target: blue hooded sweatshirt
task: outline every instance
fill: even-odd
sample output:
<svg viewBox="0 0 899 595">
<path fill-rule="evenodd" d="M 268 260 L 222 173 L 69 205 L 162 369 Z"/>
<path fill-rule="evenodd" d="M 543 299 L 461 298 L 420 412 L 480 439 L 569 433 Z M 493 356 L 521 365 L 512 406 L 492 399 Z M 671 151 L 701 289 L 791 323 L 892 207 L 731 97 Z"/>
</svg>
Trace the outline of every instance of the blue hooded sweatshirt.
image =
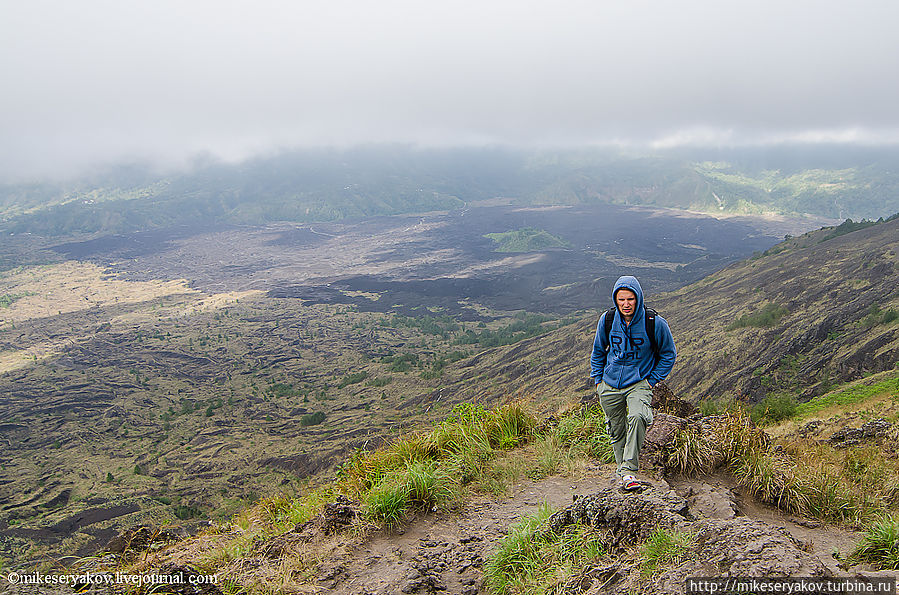
<svg viewBox="0 0 899 595">
<path fill-rule="evenodd" d="M 676 360 L 676 351 L 670 328 L 664 319 L 657 315 L 655 321 L 655 333 L 660 357 L 655 357 L 646 331 L 643 292 L 638 280 L 632 276 L 621 276 L 612 290 L 612 300 L 614 305 L 617 292 L 623 288 L 634 292 L 637 301 L 634 315 L 627 325 L 616 306 L 612 327 L 608 339 L 605 335 L 605 317 L 610 313 L 606 312 L 599 318 L 591 359 L 591 375 L 597 385 L 603 381 L 611 387 L 619 389 L 645 379 L 653 386 L 664 379 L 670 372 Z"/>
</svg>

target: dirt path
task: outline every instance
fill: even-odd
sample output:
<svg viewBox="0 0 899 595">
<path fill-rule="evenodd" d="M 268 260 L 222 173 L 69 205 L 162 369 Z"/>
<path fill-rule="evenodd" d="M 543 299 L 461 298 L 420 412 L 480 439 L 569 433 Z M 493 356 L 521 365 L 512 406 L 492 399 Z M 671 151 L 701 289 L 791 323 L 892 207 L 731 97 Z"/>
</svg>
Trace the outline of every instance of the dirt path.
<svg viewBox="0 0 899 595">
<path fill-rule="evenodd" d="M 832 555 L 837 551 L 841 557 L 846 555 L 860 538 L 860 533 L 843 528 L 801 518 L 786 513 L 770 505 L 759 502 L 747 495 L 733 478 L 723 473 L 695 479 L 674 479 L 668 483 L 681 496 L 687 499 L 691 512 L 696 516 L 726 519 L 745 516 L 785 530 L 808 552 L 813 555 L 836 576 L 849 576 L 847 572 L 838 566 L 839 560 Z"/>
<path fill-rule="evenodd" d="M 382 595 L 404 593 L 426 593 L 438 591 L 468 595 L 481 592 L 483 560 L 493 551 L 510 526 L 522 517 L 534 513 L 544 502 L 555 509 L 563 508 L 572 502 L 575 495 L 587 494 L 608 486 L 613 466 L 592 465 L 579 478 L 554 476 L 537 481 L 526 480 L 514 486 L 508 499 L 497 501 L 486 495 L 478 495 L 457 513 L 427 515 L 416 518 L 400 532 L 379 535 L 368 541 L 345 559 L 336 561 L 321 572 L 318 583 L 330 592 L 349 595 Z"/>
<path fill-rule="evenodd" d="M 377 595 L 442 592 L 465 595 L 484 593 L 482 565 L 514 523 L 522 517 L 534 513 L 544 502 L 555 509 L 565 508 L 578 496 L 594 493 L 610 486 L 613 466 L 593 464 L 577 478 L 555 476 L 536 481 L 527 480 L 515 486 L 508 498 L 498 501 L 481 494 L 457 512 L 419 516 L 398 532 L 376 535 L 342 557 L 325 564 L 315 581 L 321 591 L 346 595 Z M 697 479 L 649 480 L 660 491 L 672 491 L 687 501 L 689 516 L 700 522 L 704 519 L 726 520 L 743 517 L 761 521 L 771 527 L 772 533 L 786 532 L 799 548 L 818 560 L 833 576 L 850 576 L 832 555 L 835 550 L 845 555 L 859 538 L 857 534 L 847 530 L 794 517 L 748 498 L 728 475 L 718 474 Z"/>
</svg>

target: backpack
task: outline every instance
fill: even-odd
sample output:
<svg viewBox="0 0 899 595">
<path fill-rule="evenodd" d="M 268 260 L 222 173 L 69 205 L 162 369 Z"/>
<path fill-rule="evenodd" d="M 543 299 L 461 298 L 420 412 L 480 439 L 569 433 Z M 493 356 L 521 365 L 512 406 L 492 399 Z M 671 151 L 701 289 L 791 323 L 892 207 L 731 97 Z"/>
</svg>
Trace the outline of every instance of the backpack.
<svg viewBox="0 0 899 595">
<path fill-rule="evenodd" d="M 655 319 L 657 315 L 656 311 L 648 307 L 644 307 L 645 313 L 644 320 L 646 332 L 649 338 L 651 350 L 657 361 L 659 357 L 659 348 L 655 334 Z M 604 320 L 604 329 L 607 342 L 610 344 L 610 334 L 614 320 L 614 316 L 617 310 L 617 306 L 612 306 L 606 313 Z"/>
</svg>

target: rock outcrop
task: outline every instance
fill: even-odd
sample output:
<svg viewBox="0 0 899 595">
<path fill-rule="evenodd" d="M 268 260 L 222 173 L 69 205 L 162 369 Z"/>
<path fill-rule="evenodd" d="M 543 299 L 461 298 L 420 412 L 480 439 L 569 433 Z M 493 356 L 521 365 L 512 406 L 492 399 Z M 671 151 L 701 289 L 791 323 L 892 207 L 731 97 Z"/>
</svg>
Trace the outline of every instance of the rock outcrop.
<svg viewBox="0 0 899 595">
<path fill-rule="evenodd" d="M 883 436 L 890 430 L 892 424 L 883 419 L 878 418 L 870 420 L 858 428 L 851 428 L 845 427 L 835 432 L 828 441 L 833 446 L 837 448 L 847 448 L 878 437 Z"/>
<path fill-rule="evenodd" d="M 586 523 L 608 531 L 613 552 L 621 553 L 644 540 L 655 531 L 662 529 L 686 535 L 686 546 L 678 560 L 666 566 L 663 571 L 650 576 L 634 563 L 619 562 L 614 568 L 593 569 L 579 577 L 580 593 L 631 593 L 636 591 L 659 593 L 682 593 L 687 578 L 701 576 L 793 577 L 802 576 L 830 576 L 830 571 L 820 560 L 804 550 L 803 545 L 783 529 L 757 520 L 735 516 L 734 512 L 707 507 L 695 509 L 664 482 L 657 482 L 637 493 L 625 493 L 612 487 L 579 498 L 568 507 L 554 514 L 546 521 L 543 530 L 557 533 L 572 523 Z"/>
</svg>

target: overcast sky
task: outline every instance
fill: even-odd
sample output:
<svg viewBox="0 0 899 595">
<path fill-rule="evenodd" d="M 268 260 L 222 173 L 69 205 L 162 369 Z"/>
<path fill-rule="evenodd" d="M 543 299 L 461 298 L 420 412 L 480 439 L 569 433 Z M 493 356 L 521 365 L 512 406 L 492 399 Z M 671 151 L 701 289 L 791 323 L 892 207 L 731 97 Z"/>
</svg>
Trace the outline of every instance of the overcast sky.
<svg viewBox="0 0 899 595">
<path fill-rule="evenodd" d="M 539 146 L 598 144 L 740 144 L 792 140 L 899 142 L 899 3 L 894 0 L 657 0 L 584 1 L 396 0 L 251 0 L 0 0 L 0 175 L 63 172 L 100 162 L 148 158 L 174 163 L 203 151 L 231 160 L 278 148 L 391 141 L 430 145 L 501 144 Z"/>
</svg>

